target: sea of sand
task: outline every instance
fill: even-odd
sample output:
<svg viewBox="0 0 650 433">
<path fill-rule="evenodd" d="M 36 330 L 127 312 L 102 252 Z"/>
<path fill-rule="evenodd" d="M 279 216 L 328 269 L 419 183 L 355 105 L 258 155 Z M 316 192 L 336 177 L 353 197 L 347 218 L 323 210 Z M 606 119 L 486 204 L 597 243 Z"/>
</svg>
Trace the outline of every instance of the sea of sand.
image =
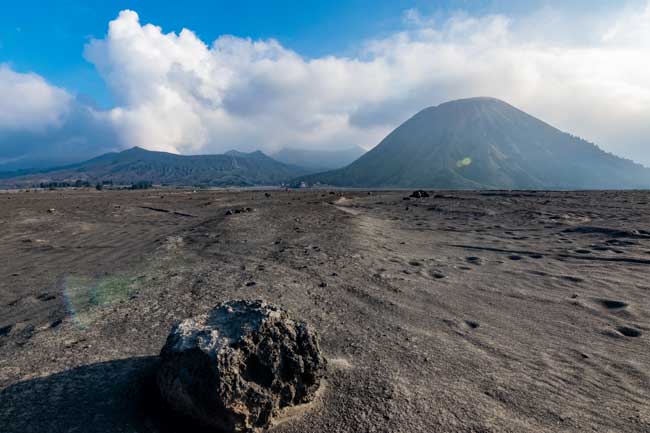
<svg viewBox="0 0 650 433">
<path fill-rule="evenodd" d="M 158 354 L 174 321 L 205 312 L 219 302 L 237 298 L 262 299 L 281 305 L 319 331 L 322 349 L 329 362 L 329 371 L 317 401 L 271 430 L 278 432 L 649 432 L 650 424 L 650 192 L 430 191 L 430 198 L 408 198 L 410 191 L 203 191 L 158 189 L 145 191 L 71 190 L 0 193 L 0 429 L 3 433 L 58 432 L 180 432 L 189 430 L 158 401 L 153 380 Z"/>
</svg>

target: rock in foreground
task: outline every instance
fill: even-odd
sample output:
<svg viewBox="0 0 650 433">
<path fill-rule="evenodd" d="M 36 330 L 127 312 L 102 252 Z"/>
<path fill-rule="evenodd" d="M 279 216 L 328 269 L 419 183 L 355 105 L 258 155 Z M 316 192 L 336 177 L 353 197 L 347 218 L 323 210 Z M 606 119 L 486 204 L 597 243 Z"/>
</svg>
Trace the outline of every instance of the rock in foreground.
<svg viewBox="0 0 650 433">
<path fill-rule="evenodd" d="M 205 424 L 227 432 L 258 431 L 268 427 L 283 408 L 311 401 L 314 397 L 327 364 L 321 353 L 315 332 L 304 323 L 294 321 L 280 307 L 260 301 L 237 300 L 222 303 L 208 313 L 191 319 L 187 319 L 174 326 L 161 352 L 161 363 L 157 381 L 162 396 L 175 410 Z"/>
</svg>

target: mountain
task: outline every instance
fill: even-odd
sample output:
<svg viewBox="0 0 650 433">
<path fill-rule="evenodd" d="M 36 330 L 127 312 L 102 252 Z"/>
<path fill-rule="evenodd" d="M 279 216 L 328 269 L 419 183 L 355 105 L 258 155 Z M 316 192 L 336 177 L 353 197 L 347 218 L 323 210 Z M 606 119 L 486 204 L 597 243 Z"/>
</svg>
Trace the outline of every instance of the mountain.
<svg viewBox="0 0 650 433">
<path fill-rule="evenodd" d="M 291 148 L 284 148 L 277 152 L 272 154 L 273 158 L 281 162 L 297 166 L 303 167 L 311 171 L 323 171 L 336 169 L 346 166 L 363 155 L 366 151 L 359 146 L 353 146 L 339 150 L 315 150 Z"/>
<path fill-rule="evenodd" d="M 161 152 L 148 151 L 137 147 L 117 153 L 108 153 L 84 162 L 38 173 L 29 173 L 25 175 L 1 180 L 4 186 L 23 186 L 41 183 L 87 181 L 92 183 L 104 181 L 111 181 L 116 184 L 130 184 L 145 181 L 166 185 L 239 186 L 266 185 L 277 185 L 308 172 L 304 169 L 279 162 L 258 151 L 250 153 L 231 151 L 221 155 L 205 155 L 187 156 Z"/>
<path fill-rule="evenodd" d="M 640 165 L 605 152 L 593 144 L 559 130 L 500 100 L 482 97 L 459 100 L 424 109 L 389 134 L 381 143 L 351 164 L 341 169 L 299 178 L 297 182 L 354 187 L 418 187 L 460 189 L 617 189 L 650 187 L 650 170 Z"/>
</svg>

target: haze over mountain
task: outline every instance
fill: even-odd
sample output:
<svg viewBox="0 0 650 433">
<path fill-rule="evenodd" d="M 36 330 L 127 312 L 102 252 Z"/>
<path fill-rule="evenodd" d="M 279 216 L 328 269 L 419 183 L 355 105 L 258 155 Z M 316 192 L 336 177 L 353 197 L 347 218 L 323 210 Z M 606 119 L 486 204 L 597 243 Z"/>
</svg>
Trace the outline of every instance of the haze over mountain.
<svg viewBox="0 0 650 433">
<path fill-rule="evenodd" d="M 306 168 L 307 169 L 317 171 L 323 171 L 341 168 L 348 165 L 363 155 L 367 151 L 359 146 L 352 146 L 344 149 L 336 150 L 302 149 L 296 148 L 283 148 L 270 156 L 281 162 Z"/>
<path fill-rule="evenodd" d="M 603 151 L 595 145 L 559 130 L 498 99 L 480 97 L 453 101 L 422 110 L 393 131 L 378 145 L 347 167 L 329 172 L 301 177 L 300 181 L 350 187 L 418 187 L 464 189 L 600 189 L 645 188 L 650 187 L 650 169 Z"/>
<path fill-rule="evenodd" d="M 108 153 L 85 162 L 43 172 L 30 174 L 1 181 L 5 186 L 22 186 L 47 182 L 72 182 L 79 180 L 92 182 L 111 181 L 117 184 L 128 184 L 146 181 L 166 185 L 240 186 L 267 185 L 277 185 L 308 172 L 304 169 L 279 162 L 259 151 L 248 153 L 233 151 L 218 155 L 198 155 L 190 156 L 150 151 L 137 147 L 128 150 L 117 153 Z"/>
</svg>

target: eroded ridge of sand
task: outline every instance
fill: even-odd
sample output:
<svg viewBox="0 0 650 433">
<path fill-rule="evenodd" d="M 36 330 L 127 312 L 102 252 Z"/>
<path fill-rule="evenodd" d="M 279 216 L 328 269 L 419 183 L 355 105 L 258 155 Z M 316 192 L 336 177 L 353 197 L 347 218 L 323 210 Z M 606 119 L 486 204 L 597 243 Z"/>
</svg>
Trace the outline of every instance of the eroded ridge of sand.
<svg viewBox="0 0 650 433">
<path fill-rule="evenodd" d="M 321 334 L 322 348 L 331 362 L 326 388 L 316 405 L 273 428 L 276 432 L 365 431 L 388 432 L 563 432 L 608 431 L 643 432 L 650 431 L 650 301 L 650 249 L 649 192 L 433 192 L 429 198 L 403 200 L 407 192 L 273 192 L 173 191 L 64 191 L 0 194 L 0 423 L 3 432 L 108 431 L 173 432 L 174 420 L 160 418 L 147 384 L 156 365 L 156 355 L 175 320 L 200 314 L 222 301 L 235 298 L 265 298 L 308 320 Z M 253 210 L 226 216 L 228 208 Z"/>
</svg>

